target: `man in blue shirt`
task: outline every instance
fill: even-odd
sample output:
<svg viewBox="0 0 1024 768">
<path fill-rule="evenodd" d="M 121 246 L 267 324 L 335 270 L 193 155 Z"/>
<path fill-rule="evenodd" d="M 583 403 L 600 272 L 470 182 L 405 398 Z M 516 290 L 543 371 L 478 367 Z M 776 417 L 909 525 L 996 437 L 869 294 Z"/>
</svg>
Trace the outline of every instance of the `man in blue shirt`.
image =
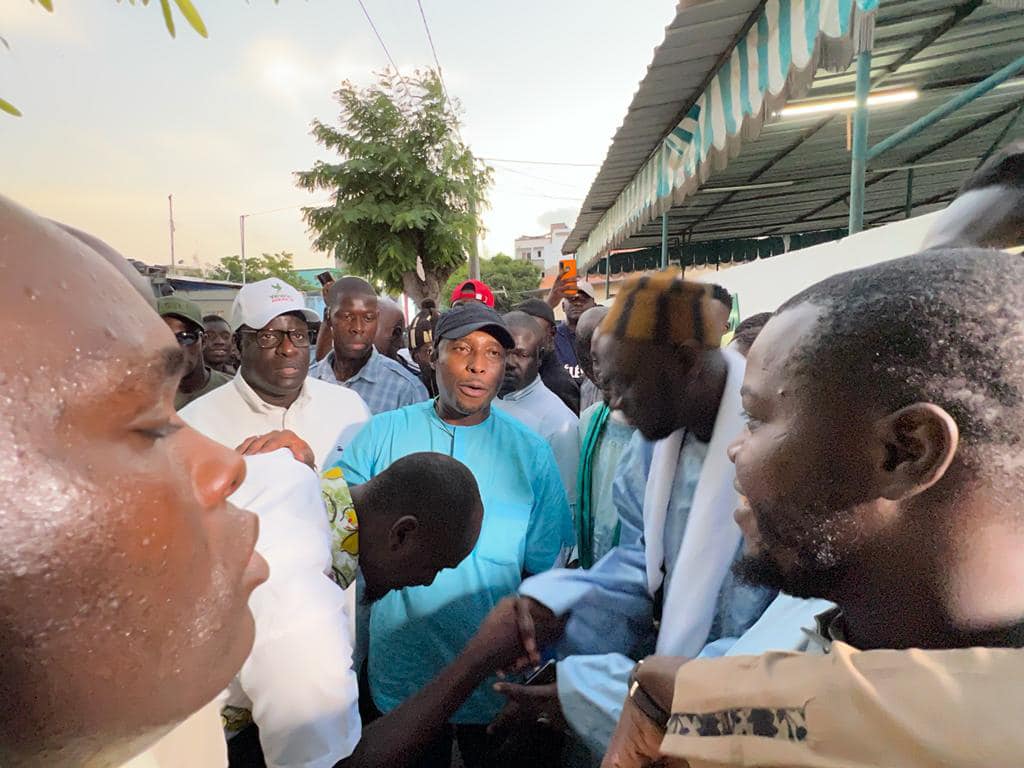
<svg viewBox="0 0 1024 768">
<path fill-rule="evenodd" d="M 441 572 L 431 585 L 394 591 L 373 604 L 369 624 L 368 680 L 375 706 L 385 712 L 395 709 L 454 659 L 501 597 L 515 593 L 525 575 L 539 573 L 561 563 L 572 541 L 572 524 L 567 501 L 551 448 L 537 435 L 516 420 L 490 407 L 504 376 L 506 352 L 515 344 L 506 326 L 494 311 L 475 301 L 451 310 L 440 317 L 435 332 L 436 344 L 432 359 L 437 375 L 438 399 L 375 416 L 336 461 L 351 484 L 363 483 L 383 471 L 397 458 L 423 450 L 451 455 L 469 467 L 479 484 L 485 512 L 480 537 L 472 554 L 456 568 Z M 452 720 L 459 726 L 460 751 L 466 766 L 489 765 L 488 746 L 482 745 L 483 727 L 500 711 L 504 699 L 486 685 L 478 689 Z M 442 765 L 452 743 L 450 735 L 432 752 Z"/>
<path fill-rule="evenodd" d="M 428 393 L 419 378 L 396 361 L 380 353 L 374 346 L 379 320 L 378 297 L 368 282 L 356 277 L 344 277 L 332 284 L 327 294 L 329 328 L 332 336 L 333 348 L 323 359 L 310 365 L 310 375 L 320 380 L 345 386 L 358 392 L 374 415 L 428 399 Z"/>
</svg>

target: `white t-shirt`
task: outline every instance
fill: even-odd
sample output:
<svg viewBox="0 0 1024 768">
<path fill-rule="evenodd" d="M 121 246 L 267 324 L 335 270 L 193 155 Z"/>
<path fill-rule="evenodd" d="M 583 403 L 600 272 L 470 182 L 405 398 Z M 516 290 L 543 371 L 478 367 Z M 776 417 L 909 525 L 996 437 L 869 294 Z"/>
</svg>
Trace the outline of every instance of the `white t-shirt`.
<svg viewBox="0 0 1024 768">
<path fill-rule="evenodd" d="M 256 724 L 268 768 L 329 768 L 353 752 L 361 736 L 357 677 L 351 663 L 355 631 L 355 585 L 343 590 L 328 577 L 331 567 L 331 535 L 317 475 L 283 449 L 272 453 L 246 457 L 247 478 L 229 501 L 258 515 L 261 524 L 256 549 L 270 565 L 270 578 L 253 592 L 249 602 L 256 624 L 254 648 L 229 688 L 226 705 L 250 710 Z"/>
<path fill-rule="evenodd" d="M 178 413 L 182 419 L 203 434 L 232 449 L 237 448 L 246 438 L 276 430 L 288 429 L 294 432 L 312 448 L 319 468 L 334 448 L 345 448 L 371 416 L 369 410 L 357 392 L 310 378 L 306 379 L 296 401 L 288 409 L 266 403 L 238 373 L 231 382 L 190 403 Z"/>
<path fill-rule="evenodd" d="M 148 750 L 125 763 L 121 764 L 120 768 L 179 768 L 186 765 L 192 768 L 228 768 L 228 756 L 220 717 L 221 698 L 210 703 L 183 721 Z"/>
</svg>

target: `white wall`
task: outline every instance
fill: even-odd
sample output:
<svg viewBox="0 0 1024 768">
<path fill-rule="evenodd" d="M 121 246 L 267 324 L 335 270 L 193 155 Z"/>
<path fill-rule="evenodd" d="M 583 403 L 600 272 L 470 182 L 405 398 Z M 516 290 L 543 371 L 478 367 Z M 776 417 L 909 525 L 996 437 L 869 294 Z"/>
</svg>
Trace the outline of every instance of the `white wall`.
<svg viewBox="0 0 1024 768">
<path fill-rule="evenodd" d="M 700 281 L 718 283 L 739 297 L 740 313 L 743 318 L 762 312 L 774 311 L 789 298 L 804 289 L 832 275 L 912 254 L 918 251 L 937 212 L 863 231 L 853 236 L 715 272 L 707 272 L 696 278 Z"/>
</svg>

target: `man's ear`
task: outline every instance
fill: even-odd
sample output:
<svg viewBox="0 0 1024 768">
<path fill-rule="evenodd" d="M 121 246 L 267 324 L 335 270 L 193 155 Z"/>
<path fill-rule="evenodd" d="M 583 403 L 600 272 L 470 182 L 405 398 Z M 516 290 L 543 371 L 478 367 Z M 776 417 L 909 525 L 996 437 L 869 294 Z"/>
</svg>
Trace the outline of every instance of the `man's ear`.
<svg viewBox="0 0 1024 768">
<path fill-rule="evenodd" d="M 952 417 L 942 407 L 929 403 L 915 403 L 885 417 L 878 422 L 879 435 L 884 444 L 884 460 L 880 468 L 881 475 L 880 492 L 883 497 L 892 500 L 901 500 L 923 492 L 939 481 L 947 471 L 956 453 L 959 442 L 959 429 Z"/>
<path fill-rule="evenodd" d="M 396 552 L 405 548 L 408 544 L 410 539 L 418 529 L 419 525 L 417 518 L 411 515 L 404 515 L 394 522 L 389 530 L 388 537 L 388 543 L 391 551 Z"/>
</svg>

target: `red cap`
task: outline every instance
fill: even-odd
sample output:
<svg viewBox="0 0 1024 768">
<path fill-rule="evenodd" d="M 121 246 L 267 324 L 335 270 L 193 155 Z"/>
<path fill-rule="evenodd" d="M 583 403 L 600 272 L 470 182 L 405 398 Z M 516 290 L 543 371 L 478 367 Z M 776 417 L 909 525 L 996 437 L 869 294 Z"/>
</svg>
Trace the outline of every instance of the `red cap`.
<svg viewBox="0 0 1024 768">
<path fill-rule="evenodd" d="M 467 280 L 456 287 L 452 294 L 450 301 L 454 306 L 455 301 L 464 300 L 474 300 L 482 303 L 493 309 L 495 303 L 494 296 L 490 288 L 484 282 L 477 280 Z"/>
</svg>

